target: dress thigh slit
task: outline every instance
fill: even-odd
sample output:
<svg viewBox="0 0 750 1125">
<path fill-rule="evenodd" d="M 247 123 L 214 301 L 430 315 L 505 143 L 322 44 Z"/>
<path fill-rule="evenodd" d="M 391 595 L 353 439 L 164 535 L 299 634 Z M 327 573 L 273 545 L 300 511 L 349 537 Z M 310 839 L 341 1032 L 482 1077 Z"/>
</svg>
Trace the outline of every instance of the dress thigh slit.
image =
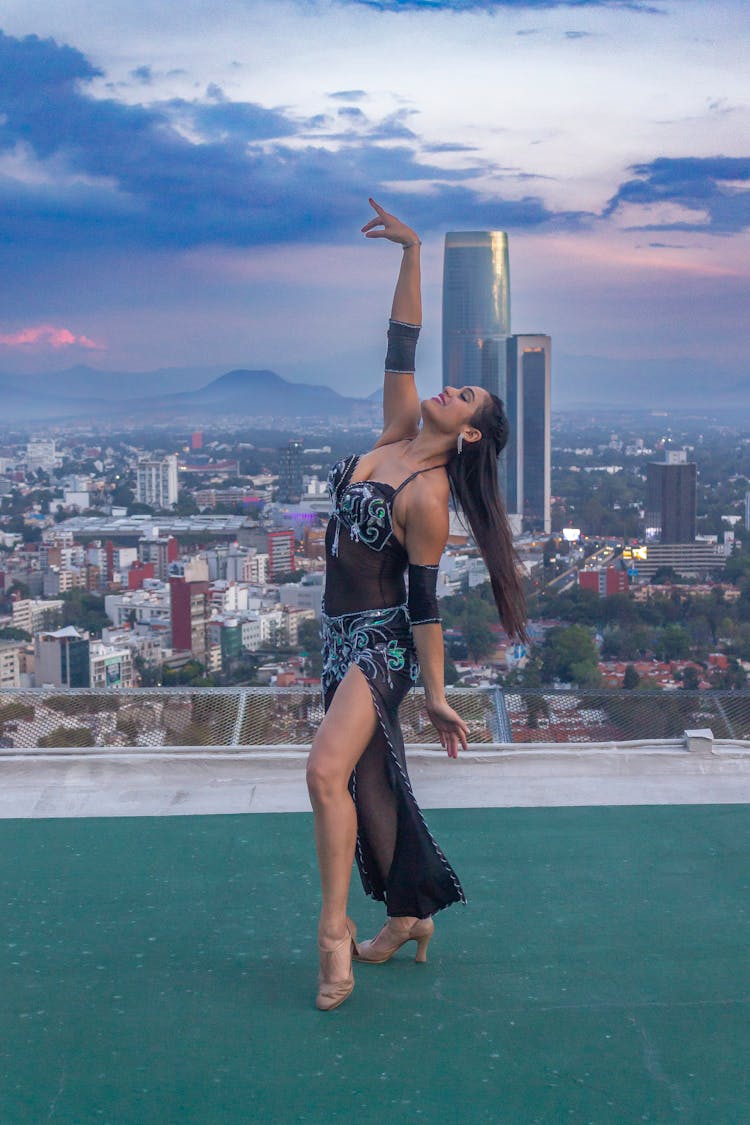
<svg viewBox="0 0 750 1125">
<path fill-rule="evenodd" d="M 349 787 L 357 812 L 357 836 L 356 861 L 365 893 L 386 904 L 389 916 L 427 917 L 453 903 L 466 901 L 462 887 L 453 869 L 431 834 L 415 798 L 408 775 L 403 737 L 398 716 L 398 708 L 413 683 L 409 671 L 380 673 L 377 653 L 362 650 L 351 654 L 351 662 L 358 665 L 369 686 L 377 719 L 376 731 L 351 776 Z M 326 686 L 323 705 L 327 711 L 346 670 L 340 664 L 336 678 Z"/>
</svg>

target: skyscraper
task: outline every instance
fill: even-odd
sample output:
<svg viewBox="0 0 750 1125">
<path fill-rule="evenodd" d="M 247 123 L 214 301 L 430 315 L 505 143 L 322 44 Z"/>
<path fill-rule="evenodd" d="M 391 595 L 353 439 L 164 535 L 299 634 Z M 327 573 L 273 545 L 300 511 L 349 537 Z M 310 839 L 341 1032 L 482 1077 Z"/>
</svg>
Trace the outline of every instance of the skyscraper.
<svg viewBox="0 0 750 1125">
<path fill-rule="evenodd" d="M 696 514 L 697 468 L 695 462 L 688 462 L 686 451 L 667 451 L 665 462 L 652 462 L 647 465 L 646 533 L 659 538 L 663 544 L 694 543 L 696 534 Z"/>
<path fill-rule="evenodd" d="M 508 235 L 500 231 L 449 232 L 445 239 L 443 291 L 443 379 L 445 386 L 480 385 L 505 402 L 511 431 L 509 443 L 499 460 L 499 480 L 509 515 L 517 517 L 514 527 L 550 532 L 551 455 L 550 424 L 551 399 L 551 337 L 539 334 L 511 336 Z"/>
<path fill-rule="evenodd" d="M 506 341 L 510 331 L 510 289 L 507 233 L 499 231 L 460 231 L 447 233 L 445 237 L 443 285 L 443 383 L 450 386 L 479 385 L 502 398 L 506 398 Z"/>
<path fill-rule="evenodd" d="M 510 435 L 506 451 L 506 504 L 509 513 L 517 513 L 522 517 L 524 530 L 551 532 L 551 340 L 549 336 L 538 334 L 512 335 L 508 341 L 506 408 L 510 424 Z"/>
</svg>

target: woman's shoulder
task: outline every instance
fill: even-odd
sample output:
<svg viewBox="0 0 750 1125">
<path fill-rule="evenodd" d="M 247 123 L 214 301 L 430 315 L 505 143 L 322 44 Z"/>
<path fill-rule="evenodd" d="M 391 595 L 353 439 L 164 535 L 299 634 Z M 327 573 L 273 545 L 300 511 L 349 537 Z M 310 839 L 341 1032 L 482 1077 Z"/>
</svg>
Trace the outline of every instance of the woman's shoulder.
<svg viewBox="0 0 750 1125">
<path fill-rule="evenodd" d="M 328 475 L 328 488 L 331 493 L 335 492 L 346 477 L 350 475 L 360 458 L 360 454 L 353 453 L 346 455 L 335 462 L 330 469 Z"/>
</svg>

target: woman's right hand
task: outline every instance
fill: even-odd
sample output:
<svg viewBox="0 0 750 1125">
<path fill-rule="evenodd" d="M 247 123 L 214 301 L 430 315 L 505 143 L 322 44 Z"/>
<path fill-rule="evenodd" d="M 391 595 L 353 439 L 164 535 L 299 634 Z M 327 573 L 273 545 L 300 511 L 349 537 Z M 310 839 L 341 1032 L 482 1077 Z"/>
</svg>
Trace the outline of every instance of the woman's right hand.
<svg viewBox="0 0 750 1125">
<path fill-rule="evenodd" d="M 393 215 L 387 212 L 370 197 L 369 202 L 376 212 L 376 216 L 364 225 L 361 229 L 367 238 L 385 238 L 391 241 L 405 246 L 413 243 L 418 245 L 420 241 L 414 230 L 399 220 Z"/>
<path fill-rule="evenodd" d="M 457 712 L 444 700 L 437 701 L 426 701 L 425 706 L 429 719 L 438 732 L 439 738 L 449 757 L 457 758 L 459 746 L 467 750 L 468 727 L 465 722 Z"/>
</svg>

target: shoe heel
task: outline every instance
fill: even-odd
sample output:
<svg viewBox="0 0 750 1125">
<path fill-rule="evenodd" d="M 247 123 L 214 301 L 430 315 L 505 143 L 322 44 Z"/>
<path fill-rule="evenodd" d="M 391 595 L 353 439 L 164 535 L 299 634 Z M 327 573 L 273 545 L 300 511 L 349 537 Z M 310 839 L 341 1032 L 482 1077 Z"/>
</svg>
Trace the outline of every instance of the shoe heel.
<svg viewBox="0 0 750 1125">
<path fill-rule="evenodd" d="M 415 958 L 415 962 L 420 963 L 425 963 L 427 959 L 427 947 L 433 934 L 429 933 L 421 937 L 417 938 L 417 952 Z"/>
</svg>

